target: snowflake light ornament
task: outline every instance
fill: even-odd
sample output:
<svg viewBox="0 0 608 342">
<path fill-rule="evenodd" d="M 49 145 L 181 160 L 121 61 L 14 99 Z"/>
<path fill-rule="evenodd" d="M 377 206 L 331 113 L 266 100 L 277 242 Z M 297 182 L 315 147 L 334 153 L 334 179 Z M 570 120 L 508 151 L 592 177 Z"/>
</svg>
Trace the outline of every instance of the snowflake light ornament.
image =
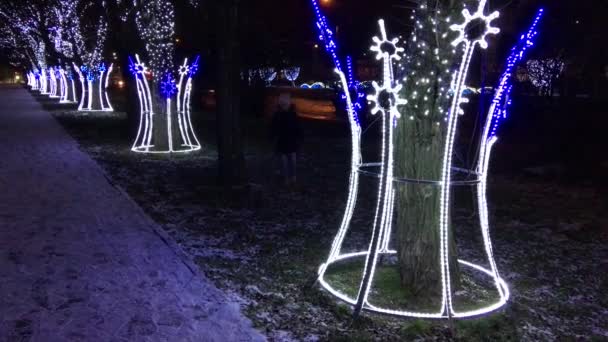
<svg viewBox="0 0 608 342">
<path fill-rule="evenodd" d="M 501 29 L 491 26 L 491 22 L 500 16 L 498 10 L 487 16 L 484 14 L 484 10 L 487 0 L 482 0 L 479 4 L 477 11 L 473 14 L 470 13 L 468 9 L 463 9 L 462 13 L 465 20 L 463 24 L 455 24 L 450 27 L 451 30 L 459 33 L 459 37 L 451 43 L 453 46 L 457 46 L 464 41 L 472 47 L 477 43 L 483 49 L 487 49 L 488 44 L 485 38 L 490 34 L 497 35 Z M 478 25 L 483 25 L 483 27 L 479 27 Z"/>
<path fill-rule="evenodd" d="M 140 61 L 137 55 L 137 62 L 133 61 L 134 60 L 130 57 L 129 56 L 130 64 L 130 70 L 133 74 L 134 76 L 143 75 L 147 73 L 148 72 L 148 68 L 146 67 L 145 63 L 140 62 Z"/>
<path fill-rule="evenodd" d="M 394 38 L 391 40 L 388 39 L 386 31 L 385 26 L 384 20 L 380 19 L 379 23 L 381 34 L 381 38 L 374 36 L 372 39 L 375 44 L 371 46 L 370 50 L 377 53 L 376 59 L 380 60 L 384 58 L 388 58 L 389 60 L 393 60 L 393 59 L 398 61 L 402 59 L 401 55 L 404 51 L 404 48 L 396 46 L 399 41 L 399 38 Z"/>
<path fill-rule="evenodd" d="M 375 104 L 374 108 L 371 109 L 371 113 L 375 116 L 378 112 L 382 112 L 382 115 L 391 114 L 395 118 L 400 118 L 401 116 L 396 106 L 406 105 L 409 102 L 398 95 L 403 86 L 399 83 L 393 88 L 390 83 L 384 83 L 381 87 L 375 80 L 372 84 L 376 93 L 372 95 L 368 95 L 367 100 Z"/>
<path fill-rule="evenodd" d="M 367 96 L 367 100 L 375 104 L 371 112 L 374 116 L 380 111 L 382 115 L 391 114 L 391 118 L 400 118 L 400 114 L 396 107 L 407 104 L 407 100 L 400 97 L 399 93 L 402 88 L 402 84 L 395 82 L 392 61 L 395 60 L 401 60 L 400 54 L 403 53 L 404 49 L 396 46 L 399 40 L 398 38 L 388 39 L 385 27 L 385 23 L 382 19 L 378 21 L 381 33 L 381 38 L 376 36 L 372 38 L 375 44 L 371 46 L 370 50 L 377 52 L 377 60 L 384 60 L 383 84 L 381 85 L 374 81 L 372 84 L 375 90 L 375 94 Z"/>
<path fill-rule="evenodd" d="M 189 73 L 190 69 L 188 65 L 186 64 L 187 62 L 187 60 L 185 60 L 183 65 L 180 66 L 178 72 L 181 75 L 185 75 Z"/>
<path fill-rule="evenodd" d="M 172 75 L 168 72 L 162 80 L 160 84 L 160 89 L 165 98 L 170 99 L 173 95 L 177 93 L 177 86 L 175 81 Z"/>
</svg>

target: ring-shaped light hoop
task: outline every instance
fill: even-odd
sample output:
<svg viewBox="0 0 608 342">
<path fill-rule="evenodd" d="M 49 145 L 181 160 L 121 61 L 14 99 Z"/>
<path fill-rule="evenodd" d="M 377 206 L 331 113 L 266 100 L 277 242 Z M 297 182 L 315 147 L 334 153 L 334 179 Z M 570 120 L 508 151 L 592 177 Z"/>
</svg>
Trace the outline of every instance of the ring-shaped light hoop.
<svg viewBox="0 0 608 342">
<path fill-rule="evenodd" d="M 343 254 L 326 263 L 321 266 L 322 272 L 319 273 L 319 282 L 323 288 L 339 299 L 351 305 L 356 305 L 357 299 L 350 296 L 334 288 L 325 278 L 327 269 L 332 265 L 358 258 L 365 258 L 369 255 L 369 251 L 356 252 Z M 494 279 L 498 284 L 498 289 L 499 299 L 489 305 L 473 310 L 456 313 L 450 317 L 461 318 L 468 318 L 475 317 L 490 313 L 499 309 L 507 303 L 510 297 L 510 292 L 506 282 L 501 277 Z M 391 309 L 377 306 L 371 304 L 366 300 L 362 310 L 376 313 L 404 317 L 423 318 L 440 319 L 451 318 L 442 311 L 435 312 L 423 312 Z M 462 265 L 469 267 L 490 277 L 494 278 L 494 274 L 492 270 L 476 264 L 460 259 L 457 261 Z M 378 254 L 383 256 L 390 255 L 395 255 L 397 251 L 383 251 Z"/>
</svg>

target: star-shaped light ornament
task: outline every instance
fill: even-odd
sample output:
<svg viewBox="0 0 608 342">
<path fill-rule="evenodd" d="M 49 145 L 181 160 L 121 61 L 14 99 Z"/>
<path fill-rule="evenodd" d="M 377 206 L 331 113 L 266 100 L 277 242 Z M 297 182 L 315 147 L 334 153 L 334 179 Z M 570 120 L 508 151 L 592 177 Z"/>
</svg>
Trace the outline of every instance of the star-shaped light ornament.
<svg viewBox="0 0 608 342">
<path fill-rule="evenodd" d="M 136 55 L 136 62 L 131 59 L 131 57 L 129 57 L 130 63 L 130 70 L 136 77 L 139 75 L 143 75 L 147 73 L 148 69 L 145 65 L 145 64 L 141 62 L 139 57 L 140 56 Z"/>
<path fill-rule="evenodd" d="M 386 83 L 381 86 L 375 80 L 372 84 L 375 90 L 375 94 L 367 96 L 367 100 L 372 102 L 375 106 L 371 109 L 371 113 L 375 115 L 380 111 L 383 115 L 390 113 L 393 118 L 399 119 L 401 115 L 397 107 L 403 105 L 405 105 L 409 102 L 398 95 L 403 86 L 399 83 L 394 87 Z"/>
<path fill-rule="evenodd" d="M 468 9 L 464 9 L 462 13 L 465 19 L 464 23 L 460 24 L 455 24 L 450 27 L 450 29 L 459 33 L 459 37 L 451 43 L 454 46 L 458 46 L 460 43 L 465 42 L 471 45 L 472 48 L 476 43 L 483 49 L 487 49 L 488 45 L 485 37 L 490 34 L 497 35 L 501 29 L 491 26 L 492 21 L 499 17 L 500 13 L 496 11 L 487 16 L 484 14 L 484 10 L 487 0 L 481 0 L 477 11 L 473 14 L 470 13 Z M 480 33 L 475 37 L 470 37 L 469 34 L 476 31 Z M 483 27 L 477 27 L 477 25 L 483 25 Z"/>
<path fill-rule="evenodd" d="M 187 59 L 185 59 L 184 62 L 184 64 L 179 67 L 179 71 L 178 71 L 180 76 L 184 76 L 190 72 L 190 68 L 187 64 Z"/>
<path fill-rule="evenodd" d="M 389 61 L 394 59 L 398 61 L 402 59 L 401 55 L 404 51 L 404 48 L 396 46 L 399 41 L 399 38 L 394 38 L 391 40 L 388 39 L 385 27 L 384 20 L 380 19 L 379 22 L 381 33 L 381 38 L 375 36 L 371 39 L 376 43 L 370 47 L 370 50 L 377 53 L 376 59 L 380 60 L 388 57 Z"/>
<path fill-rule="evenodd" d="M 163 79 L 160 84 L 161 93 L 163 94 L 165 98 L 169 99 L 170 98 L 177 93 L 177 86 L 175 82 L 175 80 L 172 75 L 168 72 Z"/>
</svg>

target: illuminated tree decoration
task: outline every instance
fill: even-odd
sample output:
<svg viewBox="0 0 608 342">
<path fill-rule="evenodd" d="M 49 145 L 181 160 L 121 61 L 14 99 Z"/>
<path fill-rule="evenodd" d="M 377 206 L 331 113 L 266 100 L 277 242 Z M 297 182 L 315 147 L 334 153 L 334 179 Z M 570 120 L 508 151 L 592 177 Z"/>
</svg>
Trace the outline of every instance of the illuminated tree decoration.
<svg viewBox="0 0 608 342">
<path fill-rule="evenodd" d="M 277 75 L 277 73 L 274 68 L 270 67 L 263 67 L 265 68 L 261 68 L 258 70 L 259 76 L 265 83 L 266 81 L 266 86 L 270 86 L 272 82 L 276 79 Z"/>
<path fill-rule="evenodd" d="M 538 90 L 540 95 L 551 95 L 555 81 L 558 80 L 564 70 L 565 64 L 560 58 L 549 58 L 548 59 L 534 60 L 529 60 L 527 63 L 527 72 L 531 82 Z"/>
<path fill-rule="evenodd" d="M 60 87 L 60 103 L 78 103 L 77 99 L 75 83 L 73 78 L 73 74 L 69 69 L 65 69 L 58 66 L 58 70 L 59 78 L 58 76 Z"/>
<path fill-rule="evenodd" d="M 48 95 L 49 93 L 48 87 L 47 72 L 44 67 L 40 69 L 39 88 L 40 94 L 44 95 Z"/>
<path fill-rule="evenodd" d="M 136 22 L 140 36 L 145 43 L 145 47 L 149 61 L 151 74 L 155 82 L 160 82 L 161 77 L 169 70 L 174 70 L 174 66 L 173 59 L 175 50 L 174 41 L 175 14 L 172 2 L 165 0 L 153 0 L 142 2 L 136 13 Z"/>
<path fill-rule="evenodd" d="M 135 76 L 140 106 L 140 122 L 136 139 L 132 147 L 132 152 L 145 153 L 184 153 L 202 149 L 200 143 L 194 131 L 191 118 L 191 108 L 192 78 L 198 70 L 199 57 L 195 59 L 193 63 L 189 64 L 187 58 L 178 70 L 178 80 L 174 79 L 171 73 L 167 72 L 159 84 L 161 100 L 148 80 L 149 70 L 141 61 L 139 56 L 135 54 L 135 60 L 130 58 L 130 70 Z"/>
<path fill-rule="evenodd" d="M 74 71 L 78 74 L 82 90 L 78 107 L 78 111 L 95 112 L 110 112 L 114 111 L 112 106 L 110 100 L 107 90 L 109 84 L 110 76 L 113 70 L 113 63 L 108 68 L 103 62 L 93 67 L 83 65 L 79 67 L 75 64 L 73 64 Z"/>
<path fill-rule="evenodd" d="M 33 70 L 35 71 L 32 71 L 32 90 L 36 91 L 40 89 L 40 74 L 37 70 Z"/>
<path fill-rule="evenodd" d="M 30 88 L 32 90 L 37 90 L 38 85 L 37 84 L 37 79 L 35 74 L 34 71 L 29 71 L 27 74 L 28 83 L 27 84 Z"/>
<path fill-rule="evenodd" d="M 56 69 L 52 67 L 51 66 L 48 70 L 49 80 L 50 80 L 49 85 L 49 97 L 52 98 L 59 98 L 58 91 L 58 85 L 57 78 Z"/>
<path fill-rule="evenodd" d="M 355 316 L 363 310 L 399 316 L 426 318 L 460 318 L 478 316 L 497 310 L 506 303 L 510 295 L 505 281 L 499 276 L 494 259 L 489 233 L 485 185 L 489 161 L 489 150 L 496 140 L 494 136 L 489 135 L 489 140 L 482 142 L 486 148 L 485 155 L 481 156 L 479 171 L 476 180 L 464 182 L 468 184 L 478 184 L 478 204 L 480 208 L 480 219 L 484 245 L 490 267 L 488 268 L 463 260 L 457 260 L 459 264 L 478 272 L 492 280 L 499 298 L 495 302 L 471 310 L 458 310 L 453 304 L 454 293 L 452 288 L 449 258 L 448 230 L 451 202 L 450 188 L 463 182 L 452 179 L 454 143 L 458 126 L 458 118 L 462 113 L 463 93 L 472 56 L 476 46 L 487 48 L 485 37 L 489 34 L 497 34 L 499 30 L 491 26 L 491 22 L 498 17 L 497 11 L 486 17 L 484 10 L 487 0 L 480 0 L 478 10 L 473 14 L 463 9 L 464 23 L 459 25 L 452 25 L 451 29 L 459 33 L 459 37 L 452 43 L 455 47 L 463 45 L 463 55 L 454 75 L 452 103 L 446 119 L 446 135 L 441 180 L 413 180 L 397 178 L 393 175 L 394 161 L 393 132 L 395 123 L 399 118 L 399 108 L 408 102 L 400 97 L 401 81 L 395 80 L 393 71 L 394 65 L 401 57 L 401 51 L 396 45 L 398 40 L 388 40 L 384 27 L 384 22 L 380 21 L 381 37 L 376 37 L 371 50 L 377 53 L 377 59 L 383 61 L 383 84 L 374 83 L 375 93 L 367 97 L 374 105 L 372 112 L 383 117 L 383 133 L 380 163 L 361 164 L 358 168 L 359 172 L 377 176 L 380 181 L 370 243 L 367 250 L 342 253 L 343 243 L 350 226 L 342 224 L 332 245 L 328 260 L 319 267 L 318 279 L 321 285 L 333 295 L 354 306 Z M 369 297 L 373 287 L 376 268 L 381 257 L 394 255 L 398 252 L 391 249 L 392 221 L 395 202 L 394 184 L 399 182 L 412 183 L 421 183 L 438 187 L 442 195 L 438 198 L 441 214 L 437 228 L 440 235 L 440 254 L 437 260 L 441 269 L 441 306 L 436 309 L 423 310 L 407 310 L 399 308 L 388 308 L 373 304 Z M 334 265 L 362 258 L 365 259 L 358 292 L 356 296 L 339 291 L 338 284 L 327 278 L 328 269 Z M 522 40 L 525 47 L 529 46 L 534 35 L 537 18 L 529 32 Z M 469 37 L 471 22 L 475 25 L 484 24 L 478 36 Z M 347 217 L 352 217 L 356 196 L 355 201 L 347 203 Z M 379 173 L 370 172 L 364 168 L 380 166 Z M 515 59 L 511 58 L 506 73 L 511 73 Z M 502 98 L 507 88 L 497 91 L 497 98 Z M 488 127 L 492 127 L 493 110 L 488 120 Z M 486 137 L 491 129 L 486 129 Z"/>
<path fill-rule="evenodd" d="M 293 87 L 295 87 L 295 82 L 298 78 L 300 74 L 300 67 L 290 67 L 283 70 L 283 73 L 286 79 L 291 82 Z"/>
</svg>

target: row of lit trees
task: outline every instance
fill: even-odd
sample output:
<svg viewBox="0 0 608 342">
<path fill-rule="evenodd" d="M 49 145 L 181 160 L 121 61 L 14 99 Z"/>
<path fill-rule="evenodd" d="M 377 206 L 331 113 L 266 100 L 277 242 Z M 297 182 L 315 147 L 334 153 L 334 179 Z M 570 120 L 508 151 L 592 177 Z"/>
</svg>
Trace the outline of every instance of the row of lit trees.
<svg viewBox="0 0 608 342">
<path fill-rule="evenodd" d="M 0 4 L 0 49 L 9 57 L 12 64 L 26 70 L 49 72 L 50 66 L 60 66 L 82 79 L 93 78 L 101 68 L 107 71 L 108 65 L 104 65 L 104 57 L 108 56 L 106 40 L 110 42 L 124 66 L 128 66 L 128 57 L 132 56 L 131 68 L 125 67 L 121 69 L 125 78 L 129 70 L 135 74 L 135 81 L 129 83 L 128 115 L 132 119 L 136 107 L 141 107 L 141 120 L 132 120 L 132 124 L 137 132 L 137 137 L 145 136 L 145 141 L 136 142 L 134 150 L 148 152 L 157 147 L 161 151 L 179 150 L 186 145 L 185 150 L 196 149 L 192 143 L 195 138 L 184 133 L 183 123 L 190 119 L 176 112 L 184 110 L 183 102 L 176 99 L 180 95 L 189 99 L 186 88 L 191 89 L 190 78 L 198 66 L 193 55 L 186 63 L 176 66 L 175 5 L 193 9 L 200 8 L 198 12 L 206 25 L 214 28 L 217 70 L 219 175 L 225 184 L 243 183 L 244 167 L 240 134 L 240 89 L 241 55 L 240 28 L 243 20 L 242 9 L 250 5 L 237 0 L 215 1 L 179 0 L 6 0 Z M 178 88 L 181 75 L 185 78 L 183 89 Z M 174 142 L 170 142 L 172 133 L 178 139 Z M 140 59 L 136 61 L 134 56 L 138 50 Z"/>
<path fill-rule="evenodd" d="M 7 0 L 0 3 L 0 29 L 2 33 L 0 40 L 0 48 L 9 53 L 9 57 L 12 63 L 25 68 L 36 69 L 46 68 L 50 65 L 74 64 L 89 66 L 97 66 L 102 62 L 107 32 L 107 22 L 104 15 L 104 2 L 87 0 L 35 0 L 31 1 Z"/>
</svg>

